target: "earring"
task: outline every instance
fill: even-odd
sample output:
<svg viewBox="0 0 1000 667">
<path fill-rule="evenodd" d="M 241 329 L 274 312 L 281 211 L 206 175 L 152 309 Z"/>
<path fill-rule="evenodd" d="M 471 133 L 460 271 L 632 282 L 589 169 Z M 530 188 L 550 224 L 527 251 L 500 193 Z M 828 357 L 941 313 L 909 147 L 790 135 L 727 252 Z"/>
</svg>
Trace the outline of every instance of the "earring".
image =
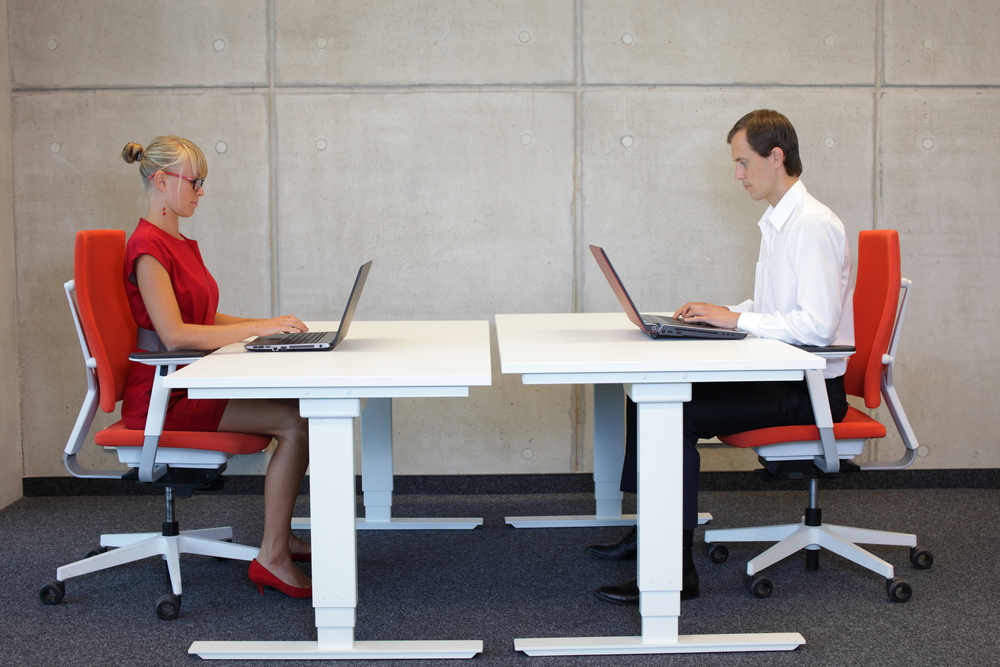
<svg viewBox="0 0 1000 667">
<path fill-rule="evenodd" d="M 163 193 L 164 195 L 164 200 L 162 210 L 162 215 L 165 216 L 166 216 L 167 212 L 166 214 L 165 197 L 165 193 Z"/>
</svg>

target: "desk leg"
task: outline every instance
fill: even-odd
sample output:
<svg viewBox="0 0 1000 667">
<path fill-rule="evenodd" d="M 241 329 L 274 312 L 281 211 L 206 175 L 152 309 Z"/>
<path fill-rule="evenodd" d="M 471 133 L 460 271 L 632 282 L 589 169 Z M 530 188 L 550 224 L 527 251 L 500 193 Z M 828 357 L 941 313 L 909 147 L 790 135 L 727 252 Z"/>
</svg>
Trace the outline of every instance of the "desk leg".
<svg viewBox="0 0 1000 667">
<path fill-rule="evenodd" d="M 677 631 L 680 608 L 679 592 L 682 586 L 681 566 L 682 446 L 683 403 L 690 400 L 690 384 L 647 384 L 626 386 L 626 390 L 639 407 L 638 440 L 638 522 L 639 526 L 638 577 L 642 629 L 641 636 L 626 637 L 553 638 L 515 639 L 515 649 L 531 655 L 600 655 L 792 650 L 806 641 L 799 633 L 784 633 L 680 636 Z"/>
<path fill-rule="evenodd" d="M 361 428 L 362 488 L 364 496 L 365 516 L 357 519 L 357 529 L 472 529 L 484 523 L 482 517 L 458 518 L 393 518 L 391 514 L 393 492 L 392 425 L 391 398 L 368 398 L 362 413 Z"/>
<path fill-rule="evenodd" d="M 679 592 L 682 586 L 681 546 L 683 485 L 682 481 L 683 459 L 682 453 L 683 403 L 690 400 L 690 385 L 633 385 L 631 394 L 638 407 L 638 489 L 637 508 L 639 517 L 638 574 L 643 640 L 675 644 L 678 634 L 677 623 L 680 610 Z"/>
<path fill-rule="evenodd" d="M 616 384 L 594 385 L 593 425 L 594 433 L 593 472 L 596 507 L 596 518 L 620 520 L 624 518 L 622 514 L 622 504 L 623 494 L 620 489 L 624 455 L 625 413 L 625 397 L 622 385 Z M 629 518 L 633 523 L 636 517 L 630 514 Z"/>
<path fill-rule="evenodd" d="M 353 419 L 361 415 L 360 399 L 302 399 L 300 403 L 300 414 L 309 419 L 310 449 L 310 470 L 323 484 L 311 484 L 310 499 L 312 528 L 313 578 L 313 606 L 315 610 L 317 641 L 290 642 L 194 642 L 188 652 L 206 659 L 375 659 L 430 658 L 470 658 L 483 650 L 482 641 L 354 641 L 355 611 L 357 603 L 357 576 L 353 442 Z"/>
<path fill-rule="evenodd" d="M 594 447 L 594 486 L 596 513 L 591 515 L 514 516 L 505 518 L 506 523 L 518 528 L 584 527 L 603 526 L 628 526 L 636 523 L 636 514 L 622 515 L 622 493 L 620 489 L 621 472 L 624 460 L 624 435 L 625 429 L 624 392 L 621 384 L 594 384 L 593 412 Z"/>
<path fill-rule="evenodd" d="M 357 584 L 353 442 L 354 438 L 353 419 L 360 415 L 361 408 L 359 399 L 300 400 L 300 413 L 309 420 L 310 454 L 310 469 L 323 483 L 310 484 L 310 511 L 312 523 L 311 541 L 314 564 L 324 565 L 312 568 L 313 586 L 313 605 L 316 615 L 318 649 L 349 649 L 353 643 L 354 614 L 357 603 Z"/>
<path fill-rule="evenodd" d="M 357 529 L 472 529 L 484 523 L 482 517 L 457 518 L 393 518 L 391 514 L 393 495 L 392 426 L 391 398 L 368 398 L 361 414 L 361 440 L 362 486 L 364 501 L 364 516 L 357 519 Z M 311 520 L 304 517 L 292 519 L 292 530 L 310 530 Z"/>
<path fill-rule="evenodd" d="M 594 515 L 518 516 L 504 518 L 505 522 L 518 528 L 583 527 L 604 526 L 628 526 L 636 523 L 636 514 L 622 514 L 621 474 L 624 461 L 625 407 L 625 393 L 622 384 L 597 384 L 593 388 L 594 471 L 593 475 L 596 510 Z M 704 513 L 699 516 L 699 523 L 703 524 L 711 520 L 711 514 Z"/>
<path fill-rule="evenodd" d="M 361 434 L 361 446 L 362 484 L 365 512 L 364 522 L 390 522 L 393 489 L 392 424 L 391 398 L 368 398 L 362 413 Z"/>
</svg>

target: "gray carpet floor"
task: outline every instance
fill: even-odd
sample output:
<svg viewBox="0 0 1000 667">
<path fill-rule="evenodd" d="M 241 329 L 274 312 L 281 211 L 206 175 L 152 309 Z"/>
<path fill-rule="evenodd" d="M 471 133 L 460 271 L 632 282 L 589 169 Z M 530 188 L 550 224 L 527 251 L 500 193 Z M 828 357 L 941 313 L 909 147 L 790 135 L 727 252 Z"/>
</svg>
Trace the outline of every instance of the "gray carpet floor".
<svg viewBox="0 0 1000 667">
<path fill-rule="evenodd" d="M 635 563 L 599 561 L 582 552 L 586 543 L 616 540 L 621 528 L 513 529 L 503 523 L 506 515 L 590 513 L 594 502 L 586 494 L 396 496 L 396 516 L 484 516 L 484 525 L 472 531 L 360 531 L 358 537 L 359 599 L 355 639 L 480 639 L 485 649 L 470 664 L 489 666 L 720 665 L 724 666 L 953 665 L 1000 665 L 1000 554 L 1000 526 L 993 518 L 1000 501 L 999 490 L 963 489 L 916 490 L 823 491 L 824 519 L 833 523 L 916 533 L 936 559 L 931 570 L 914 570 L 905 548 L 873 547 L 915 590 L 907 604 L 890 603 L 881 577 L 825 552 L 819 572 L 807 572 L 799 555 L 767 570 L 776 588 L 770 599 L 754 599 L 744 589 L 744 564 L 764 546 L 731 544 L 728 563 L 713 565 L 699 548 L 695 558 L 701 578 L 701 598 L 682 603 L 681 633 L 801 632 L 808 643 L 791 653 L 634 656 L 530 657 L 513 650 L 518 637 L 639 635 L 639 610 L 604 604 L 592 597 L 592 588 L 633 578 Z M 187 666 L 201 661 L 186 652 L 195 640 L 315 640 L 311 606 L 269 590 L 262 598 L 245 576 L 246 564 L 194 556 L 183 556 L 184 595 L 180 618 L 168 622 L 157 619 L 153 602 L 168 590 L 162 562 L 155 558 L 68 581 L 65 601 L 52 607 L 39 603 L 39 587 L 53 579 L 58 566 L 77 559 L 97 545 L 100 533 L 154 530 L 162 520 L 162 500 L 155 497 L 27 497 L 1 511 L 0 666 L 86 665 Z M 703 492 L 701 510 L 714 513 L 716 528 L 796 522 L 805 504 L 805 491 Z M 262 497 L 204 495 L 177 502 L 182 529 L 232 524 L 236 540 L 255 545 L 261 536 Z M 446 664 L 440 661 L 398 661 L 399 665 Z M 307 514 L 308 498 L 300 498 L 301 514 Z M 227 664 L 269 664 L 237 660 Z"/>
</svg>

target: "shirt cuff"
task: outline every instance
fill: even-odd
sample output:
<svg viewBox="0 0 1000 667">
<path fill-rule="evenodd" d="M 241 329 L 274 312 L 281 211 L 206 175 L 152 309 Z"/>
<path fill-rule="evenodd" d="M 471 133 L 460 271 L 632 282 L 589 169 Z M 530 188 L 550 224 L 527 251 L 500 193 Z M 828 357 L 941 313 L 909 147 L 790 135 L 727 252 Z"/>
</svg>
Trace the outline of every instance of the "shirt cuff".
<svg viewBox="0 0 1000 667">
<path fill-rule="evenodd" d="M 757 337 L 762 313 L 742 312 L 739 317 L 736 328 L 740 330 L 745 331 Z"/>
</svg>

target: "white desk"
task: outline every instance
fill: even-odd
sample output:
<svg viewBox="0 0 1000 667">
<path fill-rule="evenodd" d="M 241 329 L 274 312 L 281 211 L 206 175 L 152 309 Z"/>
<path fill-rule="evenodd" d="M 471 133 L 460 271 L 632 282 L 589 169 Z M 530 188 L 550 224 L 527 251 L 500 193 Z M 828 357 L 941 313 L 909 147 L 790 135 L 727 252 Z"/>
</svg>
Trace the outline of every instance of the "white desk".
<svg viewBox="0 0 1000 667">
<path fill-rule="evenodd" d="M 681 563 L 682 449 L 683 403 L 690 400 L 692 382 L 802 380 L 805 371 L 822 371 L 825 360 L 777 341 L 752 338 L 736 341 L 652 340 L 639 331 L 623 314 L 495 315 L 502 373 L 521 373 L 524 384 L 565 384 L 624 385 L 625 391 L 638 405 L 638 583 L 640 590 L 641 636 L 625 637 L 553 638 L 515 639 L 515 649 L 531 655 L 574 655 L 792 650 L 806 641 L 799 633 L 785 633 L 678 636 L 682 571 Z M 614 426 L 621 429 L 621 416 Z"/>
<path fill-rule="evenodd" d="M 239 344 L 226 347 L 180 370 L 165 379 L 167 387 L 188 388 L 191 398 L 290 398 L 299 400 L 300 414 L 309 419 L 311 480 L 310 497 L 313 564 L 313 598 L 318 641 L 260 642 L 194 642 L 188 651 L 205 659 L 273 659 L 470 658 L 484 649 L 481 641 L 354 641 L 357 588 L 354 443 L 353 419 L 361 415 L 364 400 L 385 408 L 392 397 L 468 397 L 469 387 L 491 385 L 489 322 L 483 321 L 454 321 L 450 322 L 353 322 L 349 337 L 333 352 L 273 353 L 249 353 Z M 336 328 L 336 322 L 309 323 L 312 330 Z"/>
<path fill-rule="evenodd" d="M 595 505 L 595 515 L 564 515 L 506 516 L 504 522 L 516 528 L 560 528 L 614 526 L 630 526 L 636 523 L 638 515 L 622 513 L 623 494 L 620 488 L 624 457 L 624 388 L 621 383 L 609 384 L 594 384 L 593 389 L 593 470 Z M 698 521 L 701 526 L 713 519 L 711 513 L 703 512 L 698 514 Z"/>
<path fill-rule="evenodd" d="M 393 496 L 392 423 L 392 399 L 388 397 L 367 398 L 361 415 L 361 475 L 364 516 L 356 518 L 356 528 L 365 530 L 436 529 L 473 529 L 483 523 L 482 517 L 392 517 L 391 510 Z M 293 530 L 311 530 L 311 519 L 307 517 L 292 517 Z M 332 323 L 321 323 L 329 327 Z"/>
</svg>

